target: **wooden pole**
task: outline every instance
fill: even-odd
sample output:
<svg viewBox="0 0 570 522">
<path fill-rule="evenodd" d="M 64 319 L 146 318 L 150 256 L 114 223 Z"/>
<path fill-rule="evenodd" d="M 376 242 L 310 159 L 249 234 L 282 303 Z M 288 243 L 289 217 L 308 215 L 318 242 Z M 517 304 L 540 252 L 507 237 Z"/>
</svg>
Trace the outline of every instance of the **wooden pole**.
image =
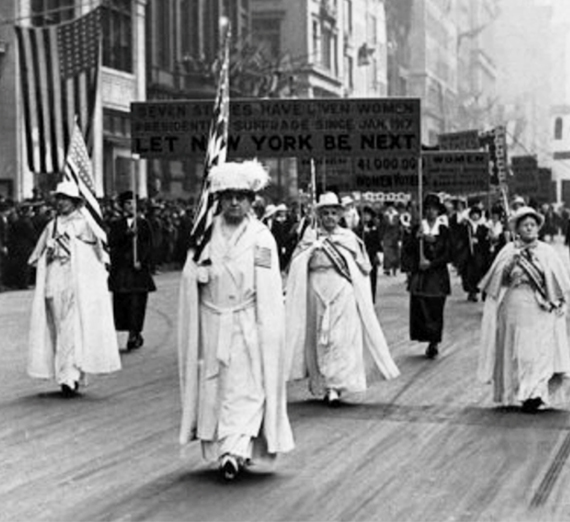
<svg viewBox="0 0 570 522">
<path fill-rule="evenodd" d="M 133 195 L 133 229 L 134 233 L 133 240 L 133 261 L 135 268 L 138 267 L 138 241 L 137 206 L 137 174 L 136 176 L 138 155 L 133 153 L 131 164 L 131 174 L 132 178 L 131 180 Z"/>
</svg>

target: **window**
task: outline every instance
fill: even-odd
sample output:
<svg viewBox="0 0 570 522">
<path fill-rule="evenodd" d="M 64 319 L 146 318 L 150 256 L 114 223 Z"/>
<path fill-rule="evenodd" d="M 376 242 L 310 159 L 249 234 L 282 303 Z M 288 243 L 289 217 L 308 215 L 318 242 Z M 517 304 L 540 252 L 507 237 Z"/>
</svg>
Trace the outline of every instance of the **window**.
<svg viewBox="0 0 570 522">
<path fill-rule="evenodd" d="M 165 1 L 164 0 L 155 3 L 156 15 L 156 41 L 161 43 L 158 46 L 158 66 L 164 69 L 170 69 L 171 65 L 172 50 L 171 45 L 171 5 L 170 0 Z"/>
<path fill-rule="evenodd" d="M 75 17 L 74 6 L 74 0 L 32 0 L 31 4 L 32 18 L 32 25 L 37 26 L 42 26 L 56 24 L 71 20 Z"/>
<path fill-rule="evenodd" d="M 325 68 L 332 71 L 333 69 L 334 52 L 333 45 L 333 36 L 332 32 L 327 28 L 323 27 L 322 34 L 322 60 L 321 65 Z"/>
<path fill-rule="evenodd" d="M 127 72 L 133 72 L 132 16 L 131 9 L 131 0 L 105 0 L 102 5 L 103 57 L 103 65 L 108 67 Z"/>
<path fill-rule="evenodd" d="M 313 20 L 312 25 L 312 62 L 320 63 L 321 59 L 320 52 L 321 54 L 320 45 L 320 35 L 319 24 L 317 20 Z"/>
<path fill-rule="evenodd" d="M 345 83 L 351 92 L 354 88 L 354 60 L 351 56 L 345 55 L 344 59 L 345 63 L 344 62 L 345 72 L 344 70 L 345 78 Z"/>
<path fill-rule="evenodd" d="M 563 136 L 563 120 L 561 117 L 557 117 L 555 121 L 554 134 L 554 139 L 557 140 L 562 140 Z"/>
</svg>

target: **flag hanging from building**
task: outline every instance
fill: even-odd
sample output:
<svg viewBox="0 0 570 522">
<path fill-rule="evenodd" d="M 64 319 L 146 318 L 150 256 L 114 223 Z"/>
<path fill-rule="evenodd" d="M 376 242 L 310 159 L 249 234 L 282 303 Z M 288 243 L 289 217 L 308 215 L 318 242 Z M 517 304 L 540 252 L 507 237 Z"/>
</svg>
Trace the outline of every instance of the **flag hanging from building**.
<svg viewBox="0 0 570 522">
<path fill-rule="evenodd" d="M 209 171 L 212 167 L 225 162 L 227 154 L 227 147 L 229 116 L 229 99 L 230 31 L 228 26 L 223 49 L 223 55 L 215 104 L 209 131 L 208 143 L 204 165 L 204 175 L 202 189 L 191 235 L 191 243 L 195 249 L 194 259 L 197 260 L 211 236 L 213 220 L 218 206 L 210 189 Z"/>
<path fill-rule="evenodd" d="M 34 173 L 57 173 L 62 171 L 76 118 L 88 144 L 92 143 L 92 122 L 97 90 L 101 36 L 101 15 L 99 7 L 89 13 L 72 21 L 40 28 L 16 26 L 25 126 L 25 137 L 28 167 Z"/>
<path fill-rule="evenodd" d="M 106 265 L 110 264 L 108 249 L 107 235 L 105 230 L 103 218 L 100 206 L 96 196 L 92 164 L 83 137 L 82 133 L 76 122 L 73 128 L 71 141 L 63 170 L 63 178 L 76 184 L 84 200 L 84 205 L 81 210 L 96 235 L 101 241 L 103 248 L 102 256 L 103 261 Z"/>
</svg>

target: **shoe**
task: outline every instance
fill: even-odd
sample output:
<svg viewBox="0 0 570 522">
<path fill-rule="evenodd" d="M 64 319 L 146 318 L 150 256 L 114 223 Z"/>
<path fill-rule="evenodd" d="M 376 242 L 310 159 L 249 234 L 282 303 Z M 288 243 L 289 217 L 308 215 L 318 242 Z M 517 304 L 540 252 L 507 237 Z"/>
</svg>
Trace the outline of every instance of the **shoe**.
<svg viewBox="0 0 570 522">
<path fill-rule="evenodd" d="M 133 349 L 137 349 L 143 346 L 144 342 L 144 340 L 141 334 L 139 333 L 138 333 L 135 338 Z"/>
<path fill-rule="evenodd" d="M 543 403 L 542 399 L 539 397 L 535 397 L 537 398 L 531 398 L 526 400 L 522 403 L 521 410 L 526 413 L 535 413 L 537 412 L 539 408 Z"/>
<path fill-rule="evenodd" d="M 333 389 L 328 389 L 325 396 L 325 401 L 328 406 L 334 408 L 340 406 L 340 394 L 337 390 Z"/>
<path fill-rule="evenodd" d="M 78 395 L 79 382 L 75 382 L 73 388 L 66 384 L 62 384 L 61 387 L 61 392 L 63 397 L 68 398 L 72 398 Z"/>
<path fill-rule="evenodd" d="M 439 354 L 438 347 L 437 343 L 430 343 L 427 348 L 425 354 L 428 359 L 433 359 Z"/>
<path fill-rule="evenodd" d="M 130 333 L 129 336 L 126 347 L 126 351 L 129 351 L 140 348 L 144 343 L 144 339 L 140 333 Z"/>
<path fill-rule="evenodd" d="M 478 302 L 478 299 L 476 294 L 474 293 L 469 293 L 467 300 L 471 302 Z"/>
<path fill-rule="evenodd" d="M 232 455 L 227 454 L 222 456 L 220 462 L 220 471 L 224 480 L 229 481 L 233 481 L 238 475 L 240 470 L 240 466 L 238 460 Z"/>
</svg>

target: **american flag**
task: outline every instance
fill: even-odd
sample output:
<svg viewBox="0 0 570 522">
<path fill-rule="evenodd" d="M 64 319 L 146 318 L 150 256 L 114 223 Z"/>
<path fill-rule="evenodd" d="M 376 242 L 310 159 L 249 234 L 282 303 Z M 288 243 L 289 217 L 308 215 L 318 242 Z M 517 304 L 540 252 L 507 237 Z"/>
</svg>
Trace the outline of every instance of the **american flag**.
<svg viewBox="0 0 570 522">
<path fill-rule="evenodd" d="M 211 191 L 209 175 L 211 167 L 226 162 L 229 115 L 229 81 L 230 31 L 228 25 L 223 51 L 223 57 L 213 115 L 209 131 L 208 145 L 204 165 L 204 179 L 193 228 L 191 234 L 191 243 L 195 248 L 194 260 L 197 261 L 201 253 L 211 237 L 213 220 L 217 209 L 217 204 Z"/>
<path fill-rule="evenodd" d="M 77 124 L 75 122 L 63 173 L 64 180 L 74 182 L 78 187 L 79 191 L 83 198 L 85 203 L 81 210 L 95 234 L 102 244 L 102 256 L 104 264 L 109 266 L 110 260 L 108 250 L 107 236 L 100 206 L 96 196 L 92 165 L 82 133 Z"/>
<path fill-rule="evenodd" d="M 17 38 L 25 124 L 25 138 L 29 170 L 36 173 L 60 173 L 63 167 L 67 148 L 70 142 L 74 123 L 77 117 L 87 143 L 91 143 L 92 121 L 97 89 L 101 35 L 101 15 L 99 7 L 73 21 L 41 28 L 15 26 Z"/>
</svg>

